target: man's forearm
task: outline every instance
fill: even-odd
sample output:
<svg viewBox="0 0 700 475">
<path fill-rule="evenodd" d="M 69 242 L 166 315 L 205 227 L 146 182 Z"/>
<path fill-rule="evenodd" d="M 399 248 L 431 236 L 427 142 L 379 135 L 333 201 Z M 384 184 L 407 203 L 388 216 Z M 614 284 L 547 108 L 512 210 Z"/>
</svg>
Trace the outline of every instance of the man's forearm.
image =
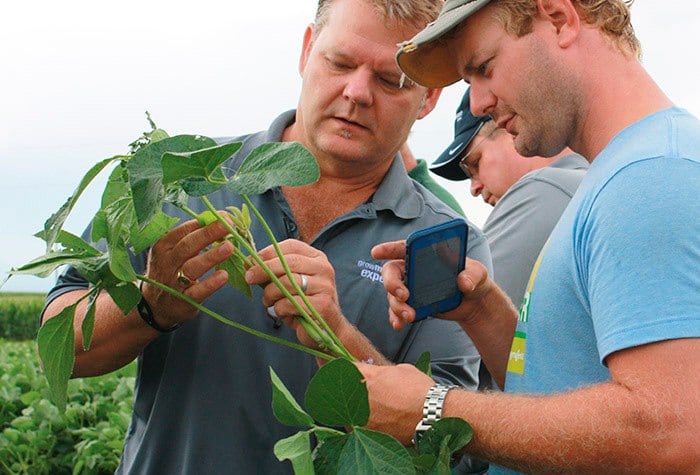
<svg viewBox="0 0 700 475">
<path fill-rule="evenodd" d="M 542 397 L 451 391 L 448 395 L 442 417 L 460 417 L 468 421 L 474 429 L 474 439 L 464 450 L 469 453 L 524 472 L 590 473 L 689 473 L 678 456 L 692 456 L 688 447 L 678 446 L 677 427 L 662 415 L 664 411 L 655 412 L 651 405 L 646 406 L 627 389 L 611 382 L 560 395 Z"/>
<path fill-rule="evenodd" d="M 376 348 L 366 336 L 350 323 L 346 322 L 341 331 L 337 335 L 349 352 L 360 361 L 372 364 L 385 365 L 392 363 L 383 355 Z"/>
<path fill-rule="evenodd" d="M 459 324 L 472 340 L 480 354 L 485 365 L 500 388 L 504 388 L 505 375 L 513 338 L 517 323 L 518 313 L 508 296 L 499 288 L 494 285 L 490 293 L 481 300 L 480 305 L 473 313 L 463 320 L 459 320 Z"/>
<path fill-rule="evenodd" d="M 103 292 L 97 299 L 95 323 L 90 347 L 88 351 L 83 350 L 82 325 L 86 313 L 87 301 L 82 301 L 76 308 L 74 323 L 75 339 L 75 361 L 72 377 L 94 376 L 107 373 L 122 367 L 132 361 L 148 343 L 158 336 L 158 332 L 145 323 L 134 310 L 127 316 L 116 306 L 107 293 Z M 86 291 L 77 290 L 67 293 L 56 298 L 48 307 L 44 316 L 44 321 L 54 317 L 64 308 L 75 303 Z"/>
</svg>

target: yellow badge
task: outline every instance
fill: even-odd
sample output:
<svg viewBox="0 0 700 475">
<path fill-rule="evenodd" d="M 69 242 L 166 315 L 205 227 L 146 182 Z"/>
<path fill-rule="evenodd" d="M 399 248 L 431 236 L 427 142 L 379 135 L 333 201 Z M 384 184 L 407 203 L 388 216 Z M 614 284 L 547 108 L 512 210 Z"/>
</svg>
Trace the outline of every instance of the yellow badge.
<svg viewBox="0 0 700 475">
<path fill-rule="evenodd" d="M 526 342 L 526 334 L 522 332 L 515 332 L 513 340 L 509 359 L 507 367 L 507 372 L 515 373 L 520 375 L 524 374 Z"/>
</svg>

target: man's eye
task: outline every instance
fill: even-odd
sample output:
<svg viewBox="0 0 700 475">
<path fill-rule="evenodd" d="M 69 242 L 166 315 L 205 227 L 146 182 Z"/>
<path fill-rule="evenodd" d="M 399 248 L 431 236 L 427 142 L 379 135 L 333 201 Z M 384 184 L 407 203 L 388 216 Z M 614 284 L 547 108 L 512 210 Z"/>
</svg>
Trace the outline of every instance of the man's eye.
<svg viewBox="0 0 700 475">
<path fill-rule="evenodd" d="M 387 86 L 391 88 L 398 89 L 402 87 L 402 85 L 399 79 L 393 78 L 384 77 L 380 77 L 380 81 Z M 403 85 L 407 87 L 407 84 Z"/>
<path fill-rule="evenodd" d="M 351 69 L 351 66 L 345 63 L 343 63 L 331 60 L 327 61 L 331 69 L 342 71 Z"/>
<path fill-rule="evenodd" d="M 476 71 L 479 76 L 483 76 L 484 77 L 488 75 L 489 69 L 489 65 L 491 60 L 489 60 L 482 63 L 477 67 Z"/>
</svg>

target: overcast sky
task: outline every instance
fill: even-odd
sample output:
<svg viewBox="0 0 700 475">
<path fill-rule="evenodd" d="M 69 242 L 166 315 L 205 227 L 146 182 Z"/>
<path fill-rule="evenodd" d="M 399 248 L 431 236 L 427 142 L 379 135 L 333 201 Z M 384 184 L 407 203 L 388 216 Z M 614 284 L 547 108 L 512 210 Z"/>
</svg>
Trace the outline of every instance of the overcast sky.
<svg viewBox="0 0 700 475">
<path fill-rule="evenodd" d="M 148 128 L 144 112 L 148 110 L 158 125 L 172 134 L 195 133 L 211 136 L 230 136 L 264 129 L 282 111 L 296 106 L 300 83 L 297 66 L 304 27 L 314 18 L 315 0 L 269 0 L 265 2 L 225 2 L 202 0 L 197 2 L 133 0 L 112 3 L 70 0 L 63 2 L 41 0 L 32 2 L 5 2 L 0 20 L 0 141 L 3 197 L 0 210 L 5 222 L 0 237 L 0 280 L 8 270 L 44 253 L 43 242 L 32 236 L 50 215 L 68 198 L 85 172 L 96 161 L 128 150 L 126 145 Z M 644 64 L 672 100 L 700 116 L 700 58 L 697 32 L 700 4 L 693 0 L 637 0 L 632 9 L 632 19 L 644 49 Z M 409 141 L 417 156 L 432 161 L 452 139 L 454 111 L 465 88 L 462 83 L 446 88 L 435 111 L 415 125 Z M 456 195 L 471 220 L 480 226 L 491 208 L 468 194 L 467 182 L 441 182 Z M 97 209 L 102 183 L 88 190 L 85 200 L 66 225 L 68 230 L 79 234 Z M 1 289 L 7 291 L 47 291 L 53 279 L 14 277 Z"/>
</svg>

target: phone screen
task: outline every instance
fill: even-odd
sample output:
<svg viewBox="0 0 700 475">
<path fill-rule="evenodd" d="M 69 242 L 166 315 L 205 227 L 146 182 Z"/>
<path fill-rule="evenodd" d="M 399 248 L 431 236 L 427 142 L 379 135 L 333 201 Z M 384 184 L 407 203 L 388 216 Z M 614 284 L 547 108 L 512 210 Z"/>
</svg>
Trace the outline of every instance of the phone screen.
<svg viewBox="0 0 700 475">
<path fill-rule="evenodd" d="M 457 219 L 452 221 L 440 224 L 414 232 L 408 238 L 406 244 L 406 272 L 405 279 L 409 292 L 408 302 L 416 311 L 415 322 L 432 315 L 450 310 L 458 306 L 461 299 L 461 294 L 457 286 L 457 276 L 464 268 L 468 230 L 467 222 Z"/>
<path fill-rule="evenodd" d="M 456 281 L 458 264 L 461 256 L 461 240 L 458 236 L 454 237 L 417 249 L 414 255 L 414 264 L 417 270 L 414 277 L 413 303 L 415 307 L 423 307 L 436 301 L 440 301 L 450 297 L 458 291 Z"/>
</svg>

